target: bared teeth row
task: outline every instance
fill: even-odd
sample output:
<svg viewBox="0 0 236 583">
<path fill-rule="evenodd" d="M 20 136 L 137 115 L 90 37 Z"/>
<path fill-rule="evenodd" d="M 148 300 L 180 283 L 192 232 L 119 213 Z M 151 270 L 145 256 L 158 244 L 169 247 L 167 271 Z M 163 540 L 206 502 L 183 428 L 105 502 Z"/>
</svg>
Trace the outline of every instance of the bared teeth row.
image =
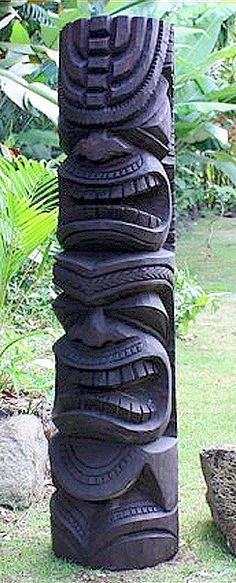
<svg viewBox="0 0 236 583">
<path fill-rule="evenodd" d="M 113 510 L 110 517 L 110 521 L 111 523 L 115 523 L 121 520 L 136 516 L 141 516 L 144 514 L 153 514 L 159 512 L 160 512 L 160 507 L 156 506 L 155 506 L 150 503 L 146 505 L 142 504 L 138 505 L 133 505 L 129 507 L 121 507 L 121 508 L 117 510 L 118 509 Z"/>
<path fill-rule="evenodd" d="M 142 161 L 141 156 L 138 160 L 129 165 L 124 168 L 106 172 L 107 171 L 98 171 L 94 172 L 92 169 L 87 169 L 84 165 L 82 173 L 77 175 L 78 178 L 93 179 L 98 180 L 105 179 L 103 180 L 118 178 L 122 178 L 140 169 L 142 165 Z M 67 171 L 71 169 L 72 173 L 74 168 L 74 160 L 70 163 L 67 159 L 66 167 Z M 62 171 L 63 173 L 63 168 Z"/>
<path fill-rule="evenodd" d="M 159 218 L 151 214 L 132 208 L 120 206 L 113 206 L 109 205 L 105 206 L 95 206 L 80 206 L 77 212 L 79 216 L 75 217 L 75 210 L 71 208 L 71 213 L 68 213 L 68 222 L 94 220 L 99 219 L 103 219 L 114 220 L 136 224 L 142 226 L 151 228 L 155 228 L 159 226 L 161 222 Z M 65 214 L 64 221 L 64 225 L 62 222 L 62 226 L 67 225 L 67 218 Z"/>
<path fill-rule="evenodd" d="M 110 394 L 98 396 L 85 395 L 77 400 L 76 398 L 73 402 L 74 408 L 80 411 L 97 412 L 108 415 L 114 416 L 121 419 L 138 423 L 149 421 L 156 413 L 156 406 L 153 400 L 150 396 L 145 400 L 141 402 L 129 395 L 122 394 L 117 392 L 116 394 Z"/>
<path fill-rule="evenodd" d="M 78 370 L 76 375 L 77 383 L 83 386 L 87 386 L 91 388 L 107 388 L 123 386 L 135 381 L 138 381 L 155 374 L 159 374 L 158 364 L 147 361 L 138 361 L 121 367 L 110 370 L 100 371 Z"/>
<path fill-rule="evenodd" d="M 100 202 L 103 200 L 107 200 L 112 199 L 113 201 L 122 199 L 127 197 L 141 194 L 160 185 L 159 179 L 154 175 L 147 175 L 147 176 L 128 181 L 121 184 L 106 186 L 94 186 L 90 184 L 86 187 L 82 184 L 76 184 L 73 180 L 66 179 L 65 184 L 63 177 L 61 180 L 61 189 L 63 189 L 65 194 L 74 198 L 87 201 L 88 202 L 93 201 Z"/>
</svg>

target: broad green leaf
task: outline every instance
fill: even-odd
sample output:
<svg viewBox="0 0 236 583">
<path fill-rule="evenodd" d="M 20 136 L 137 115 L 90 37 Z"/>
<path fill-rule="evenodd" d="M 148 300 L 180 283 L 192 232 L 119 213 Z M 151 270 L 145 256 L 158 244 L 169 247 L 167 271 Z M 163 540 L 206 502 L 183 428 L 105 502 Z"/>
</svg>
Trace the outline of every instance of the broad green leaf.
<svg viewBox="0 0 236 583">
<path fill-rule="evenodd" d="M 11 34 L 10 41 L 14 44 L 22 44 L 26 45 L 30 44 L 30 39 L 27 31 L 25 27 L 17 20 L 16 20 L 13 25 L 12 33 Z"/>
<path fill-rule="evenodd" d="M 50 15 L 50 19 L 53 24 L 53 26 L 59 30 L 63 30 L 62 29 L 66 24 L 74 21 L 80 18 L 89 18 L 90 16 L 90 11 L 88 5 L 88 1 L 86 0 L 86 2 L 81 3 L 78 3 L 78 7 L 75 9 L 67 9 L 63 11 L 62 11 L 60 15 L 52 14 Z"/>
<path fill-rule="evenodd" d="M 228 140 L 229 136 L 228 134 L 228 130 L 218 125 L 209 123 L 208 125 L 207 123 L 207 128 L 209 135 L 216 139 L 223 147 L 228 146 Z"/>
<path fill-rule="evenodd" d="M 194 111 L 208 115 L 217 111 L 223 112 L 236 111 L 236 104 L 232 103 L 225 103 L 214 101 L 209 102 L 209 101 L 194 101 L 178 104 L 177 104 L 176 108 L 176 112 L 181 115 L 181 114 L 186 115 Z"/>
<path fill-rule="evenodd" d="M 210 138 L 217 142 L 223 147 L 228 147 L 228 133 L 227 129 L 223 128 L 220 126 L 212 123 L 204 122 L 199 122 L 196 127 L 191 130 L 187 131 L 185 135 L 185 140 L 187 144 L 193 144 L 200 143 Z"/>
<path fill-rule="evenodd" d="M 188 138 L 188 134 L 192 133 L 194 130 L 198 130 L 199 126 L 199 125 L 204 123 L 204 120 L 202 120 L 201 116 L 197 116 L 197 119 L 194 121 L 185 120 L 181 120 L 177 119 L 175 124 L 176 134 L 177 138 L 184 139 Z"/>
<path fill-rule="evenodd" d="M 208 98 L 211 93 L 215 91 L 218 87 L 216 81 L 209 75 L 199 75 L 197 76 L 196 76 L 195 80 L 201 90 L 204 94 Z"/>
<path fill-rule="evenodd" d="M 225 102 L 232 101 L 236 100 L 236 84 L 234 84 L 226 87 L 222 89 L 214 90 L 207 94 L 207 99 L 221 102 Z"/>
<path fill-rule="evenodd" d="M 13 11 L 9 14 L 8 14 L 3 18 L 1 18 L 0 23 L 0 30 L 2 30 L 8 26 L 12 21 L 13 20 L 14 20 L 17 15 L 18 14 L 14 11 Z M 1 17 L 1 12 L 0 15 Z"/>
<path fill-rule="evenodd" d="M 20 77 L 25 77 L 32 74 L 33 73 L 38 69 L 38 64 L 34 64 L 26 61 L 26 62 L 15 63 L 11 68 L 10 66 L 9 70 L 10 72 L 15 74 Z"/>
<path fill-rule="evenodd" d="M 28 110 L 33 109 L 37 110 L 43 113 L 57 126 L 58 121 L 58 117 L 57 92 L 40 83 L 30 83 L 8 71 L 0 69 L 0 78 L 1 88 L 9 98 L 22 109 Z"/>
<path fill-rule="evenodd" d="M 0 48 L 4 51 L 8 51 L 13 53 L 14 54 L 33 55 L 34 51 L 32 47 L 28 44 L 21 44 L 9 42 L 0 42 Z M 3 62 L 1 60 L 1 66 L 3 66 Z"/>
<path fill-rule="evenodd" d="M 176 0 L 174 1 L 169 0 L 168 2 L 159 1 L 153 0 L 137 0 L 127 2 L 121 1 L 111 0 L 108 5 L 104 12 L 112 15 L 125 14 L 131 16 L 141 16 L 146 17 L 161 18 L 165 13 L 173 8 L 176 4 Z"/>
<path fill-rule="evenodd" d="M 175 38 L 177 47 L 178 49 L 179 43 L 180 40 L 182 42 L 187 36 L 188 40 L 192 35 L 192 37 L 198 35 L 199 33 L 203 35 L 207 35 L 206 31 L 204 29 L 196 27 L 197 28 L 192 28 L 185 26 L 175 26 Z M 190 44 L 191 48 L 193 47 Z M 194 43 L 194 38 L 193 41 Z"/>
<path fill-rule="evenodd" d="M 223 49 L 214 51 L 204 62 L 202 66 L 204 70 L 208 70 L 211 66 L 220 61 L 221 61 L 233 58 L 236 54 L 236 44 L 232 45 L 224 48 Z"/>
<path fill-rule="evenodd" d="M 187 61 L 192 63 L 195 67 L 203 64 L 214 47 L 218 37 L 222 23 L 234 14 L 236 14 L 236 3 L 227 3 L 223 6 L 220 2 L 216 7 L 209 8 L 198 20 L 198 28 L 204 29 L 205 33 L 203 34 L 199 34 L 199 39 L 192 43 L 191 49 L 182 55 Z M 179 65 L 179 74 L 183 74 L 185 71 L 184 65 Z"/>
<path fill-rule="evenodd" d="M 59 68 L 59 51 L 54 50 L 50 49 L 47 49 L 46 47 L 46 51 L 45 51 L 49 58 L 56 63 L 56 64 Z"/>
<path fill-rule="evenodd" d="M 203 101 L 204 99 L 204 94 L 199 87 L 199 85 L 194 81 L 189 81 L 185 84 L 183 84 L 182 88 L 178 89 L 176 89 L 176 103 L 179 104 L 186 102 L 197 100 L 199 101 Z"/>
<path fill-rule="evenodd" d="M 41 36 L 42 40 L 49 49 L 55 50 L 59 50 L 59 38 L 60 28 L 52 27 L 47 26 L 42 24 L 40 28 L 41 28 Z"/>
<path fill-rule="evenodd" d="M 8 79 L 14 82 L 20 86 L 20 87 L 33 91 L 38 95 L 44 97 L 50 101 L 51 101 L 51 103 L 57 104 L 58 99 L 57 94 L 58 93 L 47 86 L 41 83 L 32 83 L 30 84 L 26 81 L 7 71 L 3 70 L 0 67 L 0 78 L 2 77 L 4 79 Z"/>
<path fill-rule="evenodd" d="M 192 22 L 197 20 L 209 7 L 209 2 L 202 2 L 198 0 L 190 2 L 186 2 L 183 0 L 180 7 L 178 0 L 175 3 L 177 8 L 171 16 L 172 23 L 176 25 L 185 24 L 190 21 Z"/>
<path fill-rule="evenodd" d="M 102 14 L 106 5 L 108 4 L 109 0 L 88 0 L 88 7 L 91 13 L 91 15 L 96 16 Z"/>
<path fill-rule="evenodd" d="M 228 176 L 235 186 L 236 186 L 236 163 L 235 158 L 234 158 L 229 154 L 222 152 L 215 152 L 213 160 L 214 160 L 214 164 L 217 169 L 221 171 Z"/>
</svg>

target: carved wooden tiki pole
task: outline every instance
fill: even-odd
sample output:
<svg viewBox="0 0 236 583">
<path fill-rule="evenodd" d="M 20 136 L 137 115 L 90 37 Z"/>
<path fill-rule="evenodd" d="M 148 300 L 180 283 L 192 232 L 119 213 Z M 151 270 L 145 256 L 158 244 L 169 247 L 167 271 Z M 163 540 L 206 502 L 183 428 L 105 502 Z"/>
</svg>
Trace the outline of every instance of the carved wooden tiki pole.
<svg viewBox="0 0 236 583">
<path fill-rule="evenodd" d="M 174 316 L 173 297 L 174 275 L 174 192 L 173 95 L 173 34 L 169 24 L 158 20 L 122 16 L 117 18 L 103 17 L 73 22 L 63 29 L 61 41 L 60 86 L 60 137 L 67 158 L 59 170 L 60 198 L 59 239 L 65 251 L 59 255 L 55 268 L 55 281 L 62 293 L 53 304 L 66 333 L 55 345 L 57 369 L 54 421 L 59 431 L 51 443 L 51 463 L 56 492 L 52 497 L 51 510 L 53 547 L 56 554 L 84 565 L 114 569 L 143 568 L 169 559 L 176 553 L 178 544 L 177 507 L 177 454 L 174 355 Z"/>
</svg>

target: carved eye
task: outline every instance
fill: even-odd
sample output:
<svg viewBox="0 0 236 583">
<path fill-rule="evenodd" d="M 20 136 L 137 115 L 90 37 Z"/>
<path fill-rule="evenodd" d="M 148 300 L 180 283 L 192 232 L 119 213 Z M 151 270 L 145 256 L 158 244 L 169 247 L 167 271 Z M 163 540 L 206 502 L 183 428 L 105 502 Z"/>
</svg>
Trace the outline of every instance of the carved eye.
<svg viewBox="0 0 236 583">
<path fill-rule="evenodd" d="M 75 324 L 79 322 L 82 324 L 86 317 L 88 312 L 88 307 L 82 304 L 78 301 L 68 297 L 65 293 L 59 295 L 53 303 L 53 307 L 58 318 L 63 327 L 67 331 Z"/>
<path fill-rule="evenodd" d="M 130 296 L 114 303 L 106 307 L 105 311 L 107 315 L 123 320 L 128 323 L 134 323 L 136 327 L 146 330 L 159 337 L 167 344 L 168 339 L 169 325 L 169 319 L 164 306 L 158 294 L 150 293 L 144 293 L 134 296 Z"/>
<path fill-rule="evenodd" d="M 169 153 L 169 141 L 165 135 L 160 128 L 145 127 L 136 129 L 130 129 L 125 132 L 121 132 L 126 138 L 130 142 L 140 148 L 140 145 L 142 145 L 142 149 L 146 150 L 155 156 L 160 160 L 164 157 Z"/>
</svg>

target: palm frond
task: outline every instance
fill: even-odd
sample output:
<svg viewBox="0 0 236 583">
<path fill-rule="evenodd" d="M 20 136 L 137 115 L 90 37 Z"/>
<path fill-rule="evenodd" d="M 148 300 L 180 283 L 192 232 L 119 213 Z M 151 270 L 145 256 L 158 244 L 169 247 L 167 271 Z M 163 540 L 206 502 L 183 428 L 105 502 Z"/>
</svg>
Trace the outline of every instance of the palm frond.
<svg viewBox="0 0 236 583">
<path fill-rule="evenodd" d="M 50 235 L 56 230 L 57 222 L 57 205 L 58 197 L 56 171 L 47 168 L 45 164 L 37 161 L 29 161 L 23 158 L 10 162 L 2 158 L 0 162 L 0 311 L 5 302 L 10 281 L 22 267 L 25 261 L 30 257 L 31 253 L 47 240 Z"/>
</svg>

